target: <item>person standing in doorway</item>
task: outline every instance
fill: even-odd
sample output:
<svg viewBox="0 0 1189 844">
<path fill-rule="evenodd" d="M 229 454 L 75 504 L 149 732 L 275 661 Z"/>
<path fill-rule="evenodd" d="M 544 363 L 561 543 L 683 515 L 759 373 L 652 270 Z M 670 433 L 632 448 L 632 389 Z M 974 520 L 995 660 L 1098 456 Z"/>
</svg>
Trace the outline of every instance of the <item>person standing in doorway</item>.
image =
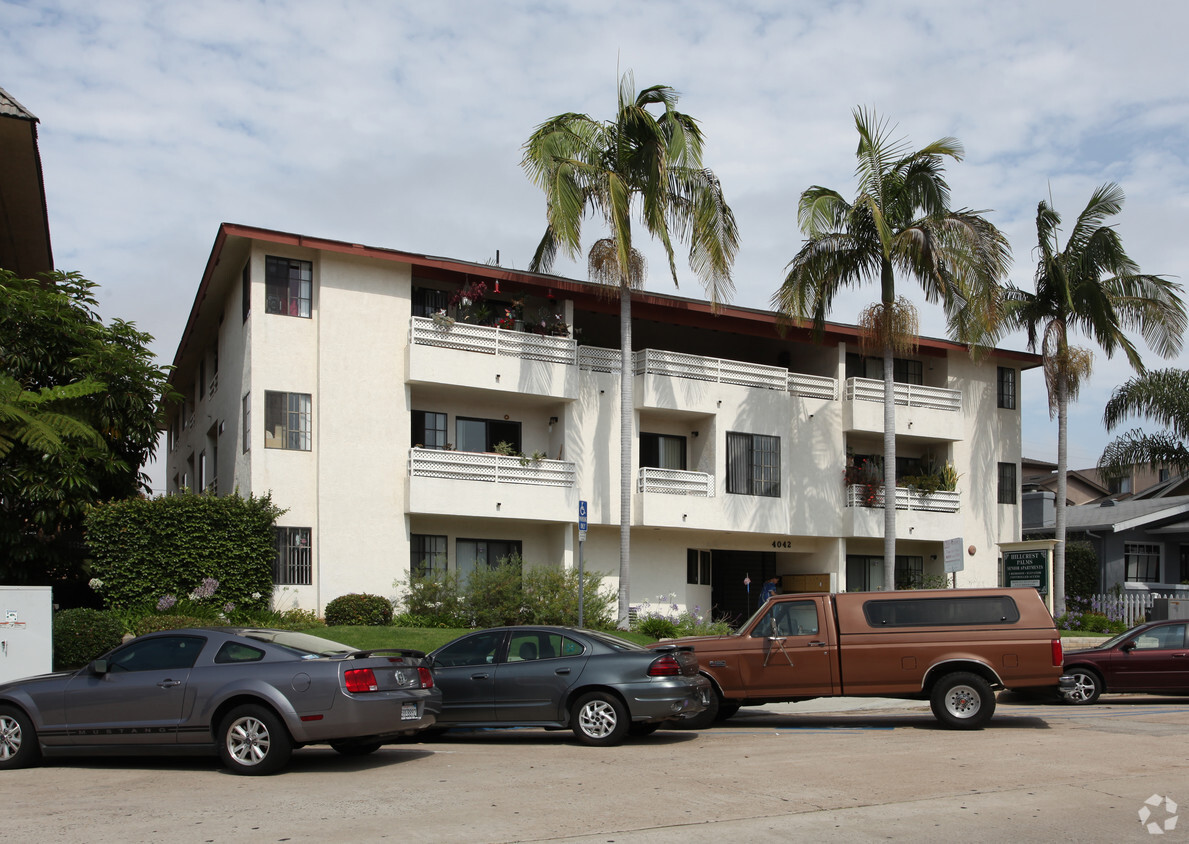
<svg viewBox="0 0 1189 844">
<path fill-rule="evenodd" d="M 778 593 L 779 589 L 779 579 L 776 575 L 766 580 L 763 586 L 759 598 L 759 602 L 761 606 L 768 601 L 769 598 Z"/>
</svg>

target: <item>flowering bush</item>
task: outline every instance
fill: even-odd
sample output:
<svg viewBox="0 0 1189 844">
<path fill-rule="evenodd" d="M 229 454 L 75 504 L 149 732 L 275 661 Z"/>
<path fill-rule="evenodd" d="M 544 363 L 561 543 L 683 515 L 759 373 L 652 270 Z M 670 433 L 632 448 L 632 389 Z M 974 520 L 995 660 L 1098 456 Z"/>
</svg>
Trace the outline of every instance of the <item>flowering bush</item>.
<svg viewBox="0 0 1189 844">
<path fill-rule="evenodd" d="M 725 621 L 713 619 L 710 614 L 704 614 L 699 605 L 690 610 L 681 610 L 676 601 L 676 595 L 672 593 L 667 596 L 662 595 L 657 597 L 659 606 L 654 607 L 651 602 L 645 601 L 635 607 L 636 615 L 632 630 L 660 638 L 667 638 L 704 635 L 726 635 L 732 631 Z"/>
<path fill-rule="evenodd" d="M 868 507 L 882 506 L 883 481 L 881 473 L 878 467 L 868 460 L 864 459 L 858 464 L 852 464 L 844 469 L 843 478 L 845 486 L 859 486 L 859 502 L 861 506 Z"/>
</svg>

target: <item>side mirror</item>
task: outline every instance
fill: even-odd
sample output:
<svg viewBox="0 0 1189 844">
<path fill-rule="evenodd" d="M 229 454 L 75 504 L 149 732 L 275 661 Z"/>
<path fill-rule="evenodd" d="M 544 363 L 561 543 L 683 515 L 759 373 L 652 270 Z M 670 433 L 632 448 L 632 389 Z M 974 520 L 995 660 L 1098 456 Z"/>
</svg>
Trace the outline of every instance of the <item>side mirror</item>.
<svg viewBox="0 0 1189 844">
<path fill-rule="evenodd" d="M 109 670 L 107 659 L 96 659 L 90 663 L 89 668 L 92 673 L 98 675 L 106 675 Z"/>
<path fill-rule="evenodd" d="M 1136 642 L 1133 640 L 1127 642 L 1120 646 L 1120 652 L 1128 653 L 1136 648 Z"/>
</svg>

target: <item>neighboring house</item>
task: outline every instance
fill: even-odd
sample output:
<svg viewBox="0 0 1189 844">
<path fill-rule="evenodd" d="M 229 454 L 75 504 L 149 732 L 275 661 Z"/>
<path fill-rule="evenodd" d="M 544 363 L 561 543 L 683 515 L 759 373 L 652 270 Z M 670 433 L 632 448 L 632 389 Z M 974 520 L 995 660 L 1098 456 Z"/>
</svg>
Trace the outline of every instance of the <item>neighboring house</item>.
<svg viewBox="0 0 1189 844">
<path fill-rule="evenodd" d="M 1189 582 L 1189 494 L 1171 497 L 1135 498 L 1119 501 L 1108 499 L 1098 503 L 1066 508 L 1067 534 L 1070 540 L 1085 539 L 1093 544 L 1100 563 L 1100 587 L 1104 592 L 1116 588 L 1163 591 L 1174 585 Z M 1051 493 L 1025 493 L 1025 539 L 1052 535 Z M 1050 502 L 1044 509 L 1046 516 L 1038 521 L 1032 515 L 1043 511 L 1031 507 L 1035 497 L 1048 495 Z"/>
<path fill-rule="evenodd" d="M 53 269 L 53 261 L 41 164 L 37 139 L 37 118 L 6 92 L 0 88 L 0 266 L 23 278 L 34 278 Z"/>
<path fill-rule="evenodd" d="M 1108 487 L 1104 484 L 1095 469 L 1088 470 L 1071 470 L 1067 472 L 1067 485 L 1066 504 L 1071 505 L 1079 505 L 1102 499 L 1110 494 Z M 1055 494 L 1057 483 L 1057 464 L 1025 457 L 1022 461 L 1022 486 L 1026 493 L 1030 491 L 1044 490 Z M 1029 524 L 1027 513 L 1025 515 L 1025 527 Z"/>
<path fill-rule="evenodd" d="M 411 573 L 466 572 L 516 553 L 530 566 L 577 566 L 579 501 L 588 501 L 588 534 L 582 549 L 584 564 L 616 587 L 619 563 L 619 316 L 617 301 L 589 282 L 224 223 L 218 232 L 176 355 L 171 380 L 186 400 L 168 410 L 167 489 L 270 494 L 282 509 L 275 576 L 278 604 L 320 609 L 337 595 L 360 590 L 392 596 Z M 739 616 L 753 609 L 762 581 L 778 574 L 788 588 L 881 588 L 883 515 L 880 490 L 864 483 L 862 462 L 876 465 L 882 449 L 883 408 L 879 361 L 859 356 L 856 326 L 829 324 L 822 344 L 772 314 L 648 292 L 633 294 L 634 396 L 631 595 L 634 602 L 663 600 Z M 1000 543 L 1021 538 L 1019 371 L 1039 365 L 1037 355 L 996 349 L 978 366 L 960 344 L 925 338 L 916 354 L 896 360 L 898 467 L 906 485 L 898 489 L 898 576 L 908 582 L 943 573 L 945 539 L 961 538 L 964 565 L 958 585 L 996 585 Z M 921 493 L 918 480 L 948 464 L 957 472 L 956 489 Z"/>
</svg>

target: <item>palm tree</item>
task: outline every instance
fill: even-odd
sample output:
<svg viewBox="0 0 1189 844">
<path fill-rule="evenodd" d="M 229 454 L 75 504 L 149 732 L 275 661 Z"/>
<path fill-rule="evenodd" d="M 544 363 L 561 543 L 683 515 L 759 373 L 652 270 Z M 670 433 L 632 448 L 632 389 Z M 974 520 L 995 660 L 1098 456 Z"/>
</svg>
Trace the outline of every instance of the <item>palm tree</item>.
<svg viewBox="0 0 1189 844">
<path fill-rule="evenodd" d="M 1104 423 L 1108 431 L 1112 431 L 1125 419 L 1132 416 L 1141 416 L 1163 426 L 1167 429 L 1150 435 L 1137 428 L 1119 436 L 1106 447 L 1098 463 L 1100 472 L 1109 477 L 1122 475 L 1133 466 L 1146 463 L 1153 467 L 1163 466 L 1172 468 L 1182 473 L 1189 471 L 1189 389 L 1189 372 L 1178 368 L 1146 372 L 1133 378 L 1117 388 L 1105 408 Z"/>
<path fill-rule="evenodd" d="M 1011 261 L 1006 238 L 978 212 L 951 209 L 942 167 L 946 158 L 961 162 L 964 150 L 956 138 L 942 138 L 915 152 L 891 135 L 895 128 L 861 107 L 853 112 L 858 135 L 857 161 L 858 195 L 849 203 L 837 191 L 816 185 L 801 193 L 797 221 L 807 240 L 786 268 L 787 275 L 772 300 L 779 311 L 795 319 L 811 319 L 820 338 L 827 313 L 838 291 L 878 279 L 881 299 L 861 316 L 862 346 L 882 353 L 884 385 L 884 589 L 895 589 L 895 514 L 896 458 L 893 365 L 895 355 L 916 349 L 918 316 L 910 301 L 897 295 L 895 281 L 897 272 L 917 279 L 928 301 L 942 304 L 951 336 L 975 345 L 991 337 L 1000 312 L 1000 282 Z"/>
<path fill-rule="evenodd" d="M 1034 294 L 1011 287 L 1006 300 L 1008 323 L 1026 330 L 1029 350 L 1041 351 L 1051 414 L 1058 420 L 1058 452 L 1053 579 L 1053 613 L 1058 616 L 1065 614 L 1065 561 L 1068 407 L 1092 369 L 1093 351 L 1070 345 L 1070 330 L 1078 330 L 1092 337 L 1108 358 L 1121 349 L 1137 373 L 1145 371 L 1141 356 L 1126 331 L 1138 330 L 1152 350 L 1166 359 L 1178 353 L 1187 319 L 1178 285 L 1160 276 L 1141 274 L 1136 263 L 1126 254 L 1119 234 L 1103 222 L 1121 211 L 1125 196 L 1118 184 L 1108 183 L 1096 189 L 1072 228 L 1064 249 L 1059 248 L 1058 235 L 1061 217 L 1048 201 L 1040 201 L 1037 214 L 1038 258 Z"/>
<path fill-rule="evenodd" d="M 620 568 L 618 615 L 621 627 L 627 625 L 630 597 L 631 456 L 633 428 L 631 314 L 631 292 L 643 283 L 643 260 L 632 244 L 632 221 L 637 215 L 646 232 L 663 243 L 675 285 L 678 281 L 672 239 L 689 239 L 689 264 L 716 305 L 733 291 L 730 273 L 739 241 L 734 215 L 726 203 L 717 176 L 702 164 L 703 136 L 695 118 L 676 110 L 678 92 L 668 86 L 656 85 L 637 92 L 630 70 L 619 81 L 617 113 L 612 121 L 597 121 L 584 114 L 563 113 L 540 124 L 523 147 L 522 168 L 545 193 L 547 228 L 529 267 L 533 271 L 548 271 L 559 251 L 575 259 L 581 252 L 581 223 L 588 213 L 601 218 L 609 232 L 590 252 L 591 277 L 618 295 L 620 306 L 621 361 Z M 655 115 L 649 107 L 661 108 Z"/>
</svg>

